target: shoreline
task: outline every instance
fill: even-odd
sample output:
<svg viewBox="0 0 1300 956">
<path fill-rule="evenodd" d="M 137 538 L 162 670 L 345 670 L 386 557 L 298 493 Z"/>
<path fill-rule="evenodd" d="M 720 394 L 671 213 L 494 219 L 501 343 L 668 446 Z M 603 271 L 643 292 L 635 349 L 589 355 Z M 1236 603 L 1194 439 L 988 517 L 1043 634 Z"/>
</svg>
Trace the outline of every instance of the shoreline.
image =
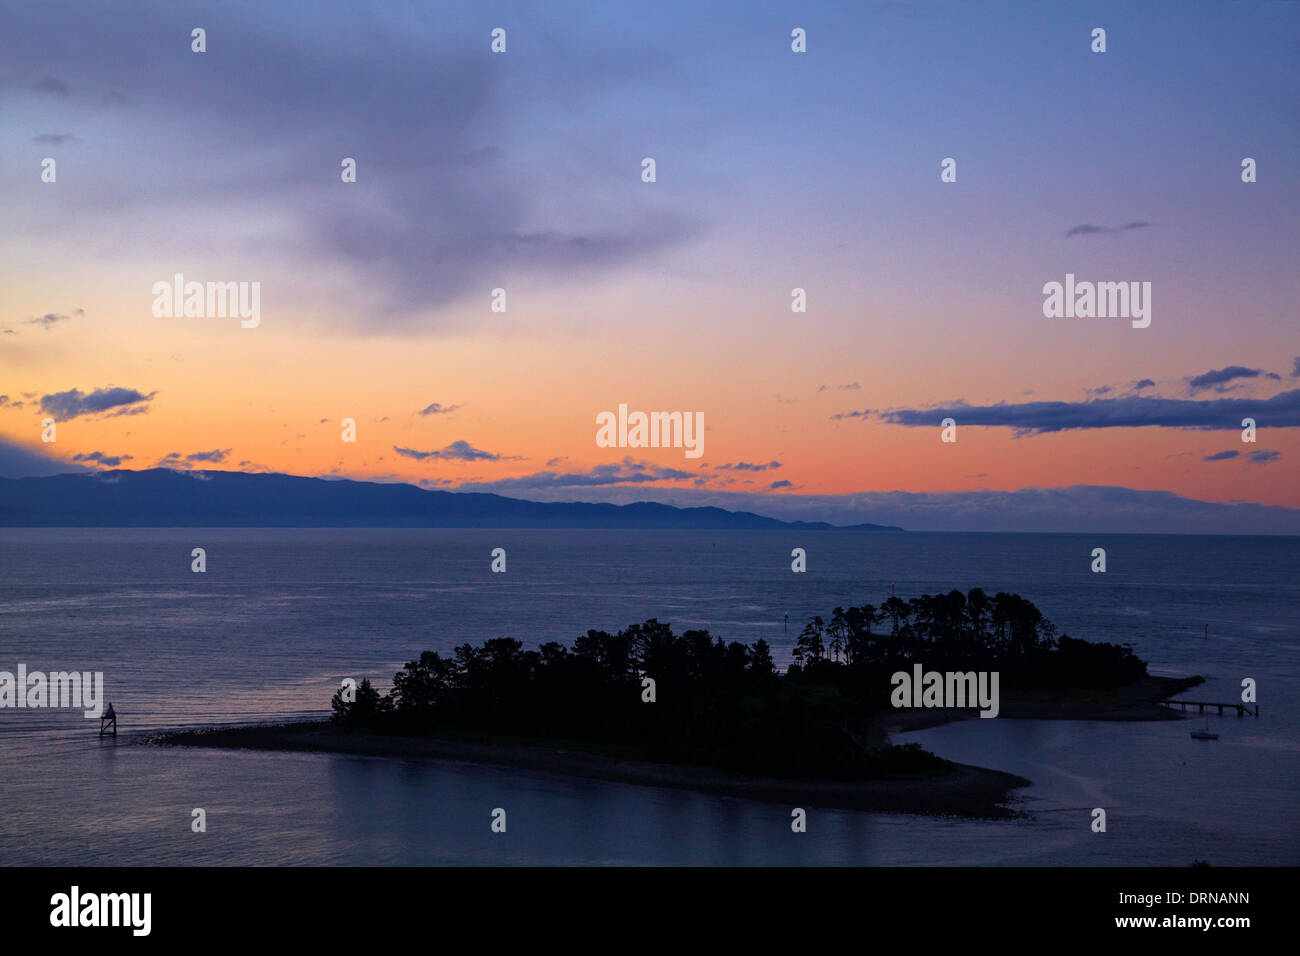
<svg viewBox="0 0 1300 956">
<path fill-rule="evenodd" d="M 324 753 L 397 759 L 428 759 L 461 761 L 645 786 L 679 789 L 781 804 L 851 810 L 1004 819 L 1018 815 L 1005 805 L 1012 791 L 1030 785 L 1030 780 L 1005 772 L 951 762 L 952 771 L 942 776 L 848 781 L 767 777 L 697 765 L 632 760 L 549 744 L 522 745 L 504 740 L 473 740 L 438 737 L 383 735 L 338 729 L 328 720 L 257 726 L 174 731 L 149 736 L 146 741 L 161 745 Z"/>
<path fill-rule="evenodd" d="M 453 760 L 645 786 L 673 788 L 780 804 L 864 811 L 1008 819 L 1021 814 L 1008 806 L 1014 791 L 1032 785 L 1030 780 L 1003 771 L 951 762 L 951 771 L 941 776 L 885 778 L 855 781 L 774 778 L 691 764 L 670 764 L 618 757 L 551 741 L 528 741 L 503 736 L 480 738 L 387 735 L 340 729 L 327 719 L 267 725 L 181 730 L 150 735 L 146 740 L 159 745 L 324 753 L 397 759 Z M 1064 699 L 1024 698 L 1004 701 L 999 716 L 1014 719 L 1121 720 L 1178 720 L 1182 717 L 1158 703 L 1202 682 L 1202 678 L 1150 678 L 1109 693 L 1077 696 Z M 978 719 L 974 711 L 933 710 L 887 712 L 871 736 L 887 743 L 891 735 L 937 726 L 957 719 Z"/>
</svg>

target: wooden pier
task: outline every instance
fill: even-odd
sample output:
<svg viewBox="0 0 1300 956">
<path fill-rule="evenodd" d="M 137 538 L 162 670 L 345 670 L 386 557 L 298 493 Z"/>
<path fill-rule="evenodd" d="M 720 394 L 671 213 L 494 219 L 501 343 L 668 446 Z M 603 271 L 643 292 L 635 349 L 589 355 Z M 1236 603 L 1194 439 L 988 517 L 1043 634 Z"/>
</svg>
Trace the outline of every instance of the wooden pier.
<svg viewBox="0 0 1300 956">
<path fill-rule="evenodd" d="M 1184 713 L 1189 706 L 1196 706 L 1199 713 L 1204 713 L 1206 708 L 1217 708 L 1218 714 L 1222 716 L 1225 708 L 1235 709 L 1238 717 L 1248 715 L 1259 717 L 1259 707 L 1258 703 L 1253 710 L 1243 703 L 1223 702 L 1212 702 L 1181 700 L 1163 700 L 1158 703 L 1169 706 L 1178 706 Z"/>
</svg>

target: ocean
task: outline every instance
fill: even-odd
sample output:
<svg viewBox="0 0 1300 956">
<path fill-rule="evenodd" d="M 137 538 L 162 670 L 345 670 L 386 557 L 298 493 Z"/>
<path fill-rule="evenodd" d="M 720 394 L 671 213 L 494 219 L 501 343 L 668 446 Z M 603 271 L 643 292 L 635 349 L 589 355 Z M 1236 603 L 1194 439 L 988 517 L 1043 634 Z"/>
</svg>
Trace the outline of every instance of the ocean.
<svg viewBox="0 0 1300 956">
<path fill-rule="evenodd" d="M 1300 537 L 769 532 L 242 529 L 0 529 L 0 669 L 101 671 L 122 727 L 117 739 L 97 737 L 98 723 L 70 710 L 0 709 L 0 865 L 527 864 L 994 865 L 1295 865 L 1300 862 L 1300 582 Z M 1257 682 L 1261 717 L 1209 716 L 1217 741 L 1193 741 L 1187 732 L 1204 720 L 1129 723 L 995 719 L 962 721 L 904 736 L 947 758 L 1020 774 L 1034 783 L 1018 793 L 1016 820 L 991 821 L 809 809 L 807 833 L 791 833 L 790 806 L 455 762 L 156 747 L 139 738 L 158 729 L 324 716 L 341 679 L 368 677 L 386 689 L 394 671 L 421 652 L 508 635 L 530 646 L 653 618 L 738 641 L 768 640 L 781 666 L 804 622 L 839 605 L 882 603 L 892 588 L 903 598 L 955 588 L 1019 592 L 1071 637 L 1130 643 L 1155 674 L 1206 676 L 1191 699 L 1238 700 L 1243 677 Z M 506 548 L 507 573 L 490 573 L 491 551 Z M 807 549 L 807 573 L 789 570 L 794 547 Z M 1107 573 L 1089 571 L 1096 546 L 1107 549 Z M 206 549 L 206 573 L 191 572 L 193 548 Z M 1091 830 L 1094 807 L 1107 809 L 1107 832 Z M 495 808 L 507 810 L 507 832 L 489 829 Z M 195 807 L 206 811 L 206 833 L 190 829 Z"/>
</svg>

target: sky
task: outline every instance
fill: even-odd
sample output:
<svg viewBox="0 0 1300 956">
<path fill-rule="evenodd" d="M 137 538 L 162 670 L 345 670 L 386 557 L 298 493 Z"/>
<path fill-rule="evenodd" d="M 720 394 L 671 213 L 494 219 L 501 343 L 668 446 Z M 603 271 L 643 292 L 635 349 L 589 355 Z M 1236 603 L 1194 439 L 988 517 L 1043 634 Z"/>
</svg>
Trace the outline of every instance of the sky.
<svg viewBox="0 0 1300 956">
<path fill-rule="evenodd" d="M 1134 500 L 1248 505 L 1256 529 L 1300 509 L 1299 271 L 1300 4 L 767 3 L 223 3 L 0 3 L 0 404 L 0 473 L 155 467 L 257 471 L 391 481 L 534 498 L 732 505 L 779 516 L 893 523 L 920 499 L 935 505 L 922 523 L 1011 527 L 1015 518 L 995 502 L 1034 500 L 1047 526 Z M 618 409 L 702 413 L 706 429 L 700 458 L 676 448 L 601 447 L 595 417 Z M 1081 281 L 1150 283 L 1150 321 L 1044 316 L 1044 285 Z M 257 327 L 231 317 L 154 315 L 155 284 L 186 281 L 259 283 Z M 1194 530 L 1205 505 L 1166 513 Z M 955 159 L 956 182 L 940 181 L 943 159 Z M 1256 442 L 1241 440 L 1244 417 L 1257 421 Z M 341 181 L 343 159 L 356 160 L 356 182 Z M 1245 157 L 1256 160 L 1256 182 L 1241 181 Z M 205 29 L 206 52 L 192 51 L 193 28 Z M 792 289 L 804 289 L 806 312 L 792 312 Z M 793 29 L 805 30 L 806 53 L 791 50 Z M 1091 51 L 1096 27 L 1106 30 L 1106 52 Z M 493 29 L 505 30 L 506 52 L 492 52 Z"/>
</svg>

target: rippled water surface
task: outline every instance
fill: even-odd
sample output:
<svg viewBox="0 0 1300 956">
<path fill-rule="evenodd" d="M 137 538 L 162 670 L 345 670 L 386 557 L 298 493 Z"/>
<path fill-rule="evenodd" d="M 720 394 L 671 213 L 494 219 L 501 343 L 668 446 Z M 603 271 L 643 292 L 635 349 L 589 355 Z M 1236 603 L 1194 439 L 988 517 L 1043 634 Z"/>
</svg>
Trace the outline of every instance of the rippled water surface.
<svg viewBox="0 0 1300 956">
<path fill-rule="evenodd" d="M 0 530 L 0 668 L 100 670 L 122 721 L 122 737 L 100 740 L 93 723 L 70 711 L 0 710 L 0 864 L 542 863 L 883 864 L 1187 864 L 1197 857 L 1218 864 L 1300 864 L 1300 625 L 1300 539 L 1179 536 L 982 535 L 752 532 L 188 529 Z M 909 735 L 946 758 L 1019 773 L 1033 781 L 1018 803 L 1030 816 L 1004 823 L 812 810 L 807 834 L 790 833 L 789 807 L 451 762 L 160 748 L 138 743 L 140 733 L 164 727 L 322 715 L 341 677 L 370 677 L 381 684 L 418 651 L 508 635 L 532 645 L 657 617 L 680 629 L 702 626 L 729 640 L 768 639 L 782 665 L 798 629 L 810 615 L 887 597 L 892 581 L 901 597 L 954 588 L 1019 591 L 1071 636 L 1132 643 L 1154 673 L 1208 677 L 1193 697 L 1234 701 L 1243 676 L 1258 681 L 1261 718 L 1209 717 L 1219 741 L 1193 741 L 1188 721 L 1147 723 L 973 720 Z M 492 835 L 487 824 L 492 807 L 508 808 L 509 832 Z M 808 573 L 791 574 L 789 553 L 795 545 L 808 549 Z M 489 573 L 490 551 L 507 548 L 509 573 Z M 1107 807 L 1108 833 L 1091 833 L 1089 810 Z M 1088 571 L 1093 547 L 1107 548 L 1108 573 Z M 189 571 L 193 547 L 207 549 L 207 573 Z M 208 833 L 189 831 L 194 807 L 207 810 Z"/>
</svg>

